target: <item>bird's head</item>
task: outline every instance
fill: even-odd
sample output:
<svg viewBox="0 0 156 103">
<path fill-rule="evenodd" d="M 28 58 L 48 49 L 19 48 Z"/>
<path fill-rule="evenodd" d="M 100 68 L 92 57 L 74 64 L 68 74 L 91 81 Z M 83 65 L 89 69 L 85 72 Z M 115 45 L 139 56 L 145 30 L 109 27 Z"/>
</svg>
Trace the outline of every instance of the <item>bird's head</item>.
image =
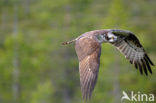
<svg viewBox="0 0 156 103">
<path fill-rule="evenodd" d="M 117 40 L 117 36 L 110 31 L 106 32 L 105 32 L 101 34 L 97 35 L 97 38 L 100 43 L 107 42 L 113 43 L 114 42 Z"/>
<path fill-rule="evenodd" d="M 107 41 L 108 42 L 112 43 L 116 41 L 117 40 L 117 36 L 116 35 L 111 32 L 113 31 L 110 31 L 105 34 L 105 38 Z"/>
</svg>

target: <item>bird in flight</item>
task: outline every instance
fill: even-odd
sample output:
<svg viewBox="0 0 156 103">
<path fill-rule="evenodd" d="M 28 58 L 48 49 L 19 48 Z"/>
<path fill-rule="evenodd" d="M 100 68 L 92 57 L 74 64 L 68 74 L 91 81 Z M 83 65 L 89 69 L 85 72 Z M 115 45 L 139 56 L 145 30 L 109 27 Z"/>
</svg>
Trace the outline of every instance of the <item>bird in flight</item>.
<svg viewBox="0 0 156 103">
<path fill-rule="evenodd" d="M 82 94 L 84 99 L 86 100 L 90 99 L 97 80 L 99 69 L 100 64 L 101 46 L 102 43 L 109 43 L 116 47 L 125 57 L 125 58 L 129 60 L 130 63 L 134 65 L 137 70 L 138 68 L 141 74 L 146 73 L 144 74 L 148 75 L 148 72 L 152 74 L 151 65 L 154 66 L 154 65 L 148 56 L 143 47 L 136 36 L 131 32 L 130 31 L 113 29 L 105 29 L 103 30 L 96 30 L 87 32 L 81 35 L 75 39 L 74 40 L 62 43 L 64 45 L 66 45 L 75 42 L 75 48 L 77 56 L 78 56 L 79 64 L 80 82 Z"/>
</svg>

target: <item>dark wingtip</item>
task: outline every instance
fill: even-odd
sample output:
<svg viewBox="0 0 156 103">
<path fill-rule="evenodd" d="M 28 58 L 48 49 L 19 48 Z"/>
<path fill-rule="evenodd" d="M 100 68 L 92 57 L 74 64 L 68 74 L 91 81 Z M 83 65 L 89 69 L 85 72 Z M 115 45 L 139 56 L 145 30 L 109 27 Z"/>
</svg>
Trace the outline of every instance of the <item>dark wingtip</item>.
<svg viewBox="0 0 156 103">
<path fill-rule="evenodd" d="M 146 57 L 145 59 L 146 65 L 150 73 L 152 74 L 152 70 L 148 61 Z"/>
<path fill-rule="evenodd" d="M 142 67 L 140 62 L 138 62 L 140 74 L 143 75 L 143 72 Z"/>
<path fill-rule="evenodd" d="M 147 55 L 145 55 L 145 57 L 139 61 L 136 61 L 132 62 L 137 70 L 137 68 L 138 68 L 140 72 L 141 75 L 145 74 L 147 77 L 150 73 L 152 76 L 152 72 L 151 65 L 154 66 L 154 64 L 152 63 Z M 149 72 L 149 73 L 148 74 L 148 72 Z"/>
<path fill-rule="evenodd" d="M 154 62 L 152 66 L 155 66 Z"/>
<path fill-rule="evenodd" d="M 145 56 L 149 62 L 152 66 L 156 66 L 154 64 L 148 56 L 146 53 Z"/>
<path fill-rule="evenodd" d="M 144 68 L 144 74 L 145 72 L 146 76 L 148 76 L 148 72 L 146 66 L 146 64 L 143 59 L 141 59 L 142 65 L 143 70 Z"/>
<path fill-rule="evenodd" d="M 138 67 L 137 63 L 135 61 L 134 63 L 136 70 Z"/>
</svg>

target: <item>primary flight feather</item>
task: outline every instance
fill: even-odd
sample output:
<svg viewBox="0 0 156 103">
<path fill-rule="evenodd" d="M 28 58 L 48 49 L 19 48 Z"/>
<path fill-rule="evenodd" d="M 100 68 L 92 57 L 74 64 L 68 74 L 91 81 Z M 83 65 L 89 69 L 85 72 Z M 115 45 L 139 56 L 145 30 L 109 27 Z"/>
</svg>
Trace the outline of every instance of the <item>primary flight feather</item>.
<svg viewBox="0 0 156 103">
<path fill-rule="evenodd" d="M 96 83 L 98 75 L 100 63 L 101 48 L 101 44 L 104 43 L 110 43 L 118 49 L 130 62 L 132 64 L 136 67 L 136 70 L 138 68 L 141 74 L 146 73 L 144 74 L 148 75 L 148 72 L 152 74 L 151 65 L 154 66 L 153 62 L 150 59 L 142 46 L 137 38 L 132 32 L 123 30 L 111 29 L 106 29 L 104 30 L 96 30 L 84 33 L 75 39 L 73 40 L 68 42 L 64 42 L 63 45 L 70 44 L 70 43 L 75 42 L 75 47 L 76 53 L 78 57 L 79 63 L 80 81 L 81 89 L 83 96 L 84 99 L 90 99 L 91 95 Z"/>
</svg>

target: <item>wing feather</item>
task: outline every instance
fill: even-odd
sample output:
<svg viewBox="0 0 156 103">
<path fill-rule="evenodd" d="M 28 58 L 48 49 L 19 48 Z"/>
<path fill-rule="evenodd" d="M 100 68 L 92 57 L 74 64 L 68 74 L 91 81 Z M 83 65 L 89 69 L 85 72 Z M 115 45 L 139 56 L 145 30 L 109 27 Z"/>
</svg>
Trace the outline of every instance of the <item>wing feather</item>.
<svg viewBox="0 0 156 103">
<path fill-rule="evenodd" d="M 145 74 L 148 75 L 148 74 L 145 63 L 143 59 L 141 59 L 141 63 L 142 62 Z"/>
<path fill-rule="evenodd" d="M 139 70 L 141 74 L 143 74 L 142 65 L 141 67 L 141 62 L 139 60 L 138 64 L 139 66 Z"/>
<path fill-rule="evenodd" d="M 143 74 L 143 71 L 147 76 L 149 71 L 152 74 L 151 66 L 150 65 L 154 66 L 153 62 L 151 60 L 146 53 L 144 49 L 135 35 L 129 32 L 127 33 L 130 33 L 125 36 L 127 37 L 123 37 L 125 38 L 123 39 L 122 40 L 123 36 L 122 37 L 121 39 L 120 36 L 118 36 L 118 38 L 119 40 L 112 44 L 115 46 L 116 46 L 119 51 L 125 55 L 126 59 L 128 59 L 132 65 L 133 63 L 136 69 L 139 68 L 140 73 Z"/>
<path fill-rule="evenodd" d="M 99 69 L 100 62 L 101 48 L 101 44 L 100 44 L 96 41 L 90 38 L 84 37 L 80 38 L 80 39 L 76 41 L 75 49 L 79 60 L 79 64 L 80 80 L 81 89 L 83 96 L 83 98 L 87 100 L 90 99 L 91 95 L 96 83 Z"/>
</svg>

